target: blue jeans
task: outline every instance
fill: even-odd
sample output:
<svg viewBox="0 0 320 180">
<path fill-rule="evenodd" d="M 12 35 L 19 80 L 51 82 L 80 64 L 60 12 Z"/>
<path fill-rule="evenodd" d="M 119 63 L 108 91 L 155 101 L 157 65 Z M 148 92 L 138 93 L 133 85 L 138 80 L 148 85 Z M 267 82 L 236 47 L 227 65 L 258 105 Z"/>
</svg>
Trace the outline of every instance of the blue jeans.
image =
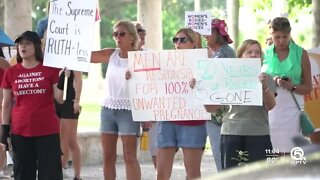
<svg viewBox="0 0 320 180">
<path fill-rule="evenodd" d="M 222 170 L 221 157 L 220 144 L 221 138 L 220 134 L 221 130 L 221 126 L 218 125 L 210 121 L 208 121 L 206 122 L 207 134 L 208 134 L 211 146 L 212 153 L 216 164 L 217 170 L 218 172 Z"/>
</svg>

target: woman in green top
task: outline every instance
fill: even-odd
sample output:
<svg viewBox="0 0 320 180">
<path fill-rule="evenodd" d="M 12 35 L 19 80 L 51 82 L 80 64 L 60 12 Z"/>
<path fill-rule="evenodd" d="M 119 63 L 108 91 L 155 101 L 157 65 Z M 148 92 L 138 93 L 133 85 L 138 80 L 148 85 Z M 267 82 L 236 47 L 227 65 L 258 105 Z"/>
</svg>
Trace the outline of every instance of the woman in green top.
<svg viewBox="0 0 320 180">
<path fill-rule="evenodd" d="M 308 56 L 306 51 L 291 40 L 291 27 L 288 19 L 283 17 L 278 17 L 273 19 L 269 27 L 271 36 L 274 43 L 266 49 L 265 58 L 263 64 L 262 71 L 269 74 L 273 77 L 274 81 L 277 86 L 276 106 L 269 113 L 270 134 L 273 147 L 276 151 L 283 153 L 289 153 L 295 146 L 292 140 L 293 137 L 297 136 L 301 136 L 299 118 L 300 112 L 295 104 L 292 94 L 296 98 L 301 108 L 303 108 L 304 104 L 303 96 L 310 93 L 312 89 L 310 64 Z"/>
</svg>

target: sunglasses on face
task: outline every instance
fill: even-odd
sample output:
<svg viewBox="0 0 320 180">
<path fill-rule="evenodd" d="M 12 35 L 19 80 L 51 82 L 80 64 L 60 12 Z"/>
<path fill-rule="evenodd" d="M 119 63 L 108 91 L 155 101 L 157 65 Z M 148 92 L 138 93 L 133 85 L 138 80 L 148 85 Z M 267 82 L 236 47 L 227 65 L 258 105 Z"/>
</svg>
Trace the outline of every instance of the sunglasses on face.
<svg viewBox="0 0 320 180">
<path fill-rule="evenodd" d="M 183 44 L 188 42 L 190 40 L 186 37 L 185 37 L 177 38 L 179 37 L 174 37 L 172 40 L 174 44 L 178 43 L 179 40 L 181 44 L 182 42 Z"/>
<path fill-rule="evenodd" d="M 118 36 L 122 37 L 126 35 L 126 32 L 124 32 L 120 31 L 122 32 L 113 32 L 112 36 L 113 34 L 113 37 L 118 37 Z"/>
<path fill-rule="evenodd" d="M 145 33 L 147 31 L 144 29 L 137 29 L 137 32 L 140 34 Z"/>
</svg>

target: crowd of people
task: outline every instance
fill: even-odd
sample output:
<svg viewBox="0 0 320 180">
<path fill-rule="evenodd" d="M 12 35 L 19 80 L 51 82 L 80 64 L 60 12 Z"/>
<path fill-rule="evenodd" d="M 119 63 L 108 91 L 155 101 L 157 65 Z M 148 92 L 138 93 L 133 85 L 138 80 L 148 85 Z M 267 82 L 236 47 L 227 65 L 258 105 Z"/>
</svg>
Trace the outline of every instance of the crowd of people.
<svg viewBox="0 0 320 180">
<path fill-rule="evenodd" d="M 217 105 L 204 105 L 205 109 L 211 114 L 211 120 L 172 121 L 171 119 L 164 119 L 160 122 L 148 122 L 142 123 L 134 121 L 131 110 L 128 82 L 132 76 L 128 69 L 128 51 L 148 51 L 144 46 L 147 32 L 141 23 L 128 21 L 119 21 L 114 25 L 112 36 L 117 48 L 107 48 L 91 52 L 91 63 L 108 63 L 106 74 L 103 102 L 101 106 L 100 123 L 101 142 L 103 154 L 103 169 L 104 179 L 116 180 L 117 141 L 121 139 L 123 147 L 123 153 L 127 179 L 139 179 L 143 177 L 137 156 L 140 131 L 141 127 L 149 132 L 150 140 L 149 147 L 158 180 L 169 180 L 171 175 L 175 154 L 181 148 L 183 152 L 184 164 L 186 172 L 186 179 L 195 179 L 201 177 L 201 160 L 208 135 L 218 172 L 237 166 L 238 162 L 233 159 L 239 151 L 248 152 L 247 163 L 263 160 L 267 158 L 266 149 L 276 149 L 285 156 L 294 146 L 292 138 L 296 136 L 302 136 L 299 124 L 299 112 L 293 100 L 292 95 L 297 99 L 301 107 L 303 107 L 303 95 L 308 94 L 312 90 L 309 58 L 305 50 L 293 41 L 290 34 L 291 28 L 289 20 L 283 17 L 277 17 L 271 21 L 269 26 L 270 34 L 267 48 L 264 55 L 261 45 L 258 41 L 250 39 L 243 41 L 236 51 L 229 45 L 233 42 L 227 32 L 227 25 L 225 21 L 217 18 L 211 20 L 211 35 L 202 36 L 190 28 L 181 28 L 174 35 L 172 41 L 176 50 L 202 48 L 201 37 L 205 40 L 209 58 L 240 58 L 260 58 L 262 66 L 261 73 L 258 78 L 262 86 L 263 106 Z M 31 179 L 50 179 L 54 180 L 63 179 L 63 169 L 67 167 L 70 152 L 74 171 L 74 180 L 81 180 L 81 153 L 77 138 L 78 117 L 81 111 L 80 100 L 82 85 L 82 79 L 81 72 L 52 68 L 43 66 L 43 55 L 42 44 L 46 29 L 47 17 L 39 25 L 38 33 L 31 31 L 24 32 L 15 39 L 17 50 L 17 63 L 11 67 L 1 58 L 1 81 L 2 114 L 1 147 L 8 149 L 8 137 L 11 141 L 14 161 L 14 178 L 18 180 Z M 196 79 L 190 79 L 190 88 L 196 87 Z M 66 100 L 61 99 L 65 87 L 67 95 Z M 64 87 L 65 77 L 68 76 L 68 86 Z"/>
</svg>

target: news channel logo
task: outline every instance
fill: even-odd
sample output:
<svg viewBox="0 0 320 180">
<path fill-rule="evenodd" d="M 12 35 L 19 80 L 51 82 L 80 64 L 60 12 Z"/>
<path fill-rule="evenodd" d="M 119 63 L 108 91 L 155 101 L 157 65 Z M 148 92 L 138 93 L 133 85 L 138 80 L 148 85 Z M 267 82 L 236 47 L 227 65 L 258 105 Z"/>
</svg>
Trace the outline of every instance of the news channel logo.
<svg viewBox="0 0 320 180">
<path fill-rule="evenodd" d="M 306 158 L 304 155 L 304 152 L 302 148 L 298 147 L 295 147 L 291 150 L 290 155 L 293 161 L 290 163 L 296 165 L 301 164 L 305 164 L 307 163 Z"/>
</svg>

